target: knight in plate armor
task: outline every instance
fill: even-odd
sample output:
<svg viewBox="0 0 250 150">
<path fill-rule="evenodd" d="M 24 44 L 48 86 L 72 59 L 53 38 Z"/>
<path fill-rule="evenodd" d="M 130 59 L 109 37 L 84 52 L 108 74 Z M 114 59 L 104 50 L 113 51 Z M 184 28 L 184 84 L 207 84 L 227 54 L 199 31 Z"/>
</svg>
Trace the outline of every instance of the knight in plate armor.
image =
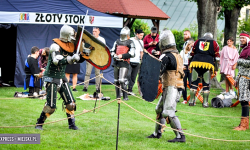
<svg viewBox="0 0 250 150">
<path fill-rule="evenodd" d="M 219 54 L 219 46 L 215 40 L 213 40 L 213 35 L 210 33 L 205 33 L 203 37 L 197 40 L 194 44 L 192 51 L 190 55 L 192 56 L 190 66 L 192 74 L 192 79 L 190 91 L 190 95 L 189 106 L 194 106 L 195 104 L 195 96 L 200 80 L 202 81 L 203 89 L 203 107 L 205 108 L 209 107 L 208 100 L 209 95 L 210 91 L 209 87 L 210 85 L 210 81 L 211 75 L 215 75 L 215 77 L 217 73 L 220 55 Z"/>
<path fill-rule="evenodd" d="M 44 79 L 46 91 L 47 92 L 46 99 L 47 100 L 39 118 L 38 117 L 35 129 L 43 130 L 42 126 L 46 119 L 52 114 L 53 114 L 56 108 L 57 93 L 58 91 L 64 102 L 66 113 L 68 119 L 69 129 L 77 130 L 79 128 L 75 124 L 74 112 L 76 109 L 76 104 L 70 88 L 68 84 L 68 80 L 65 76 L 65 69 L 67 64 L 80 63 L 85 60 L 81 55 L 84 53 L 79 54 L 75 53 L 75 47 L 74 43 L 75 37 L 75 32 L 73 28 L 67 25 L 63 25 L 60 31 L 60 38 L 53 39 L 54 43 L 50 47 L 50 52 L 46 69 L 44 73 Z"/>
<path fill-rule="evenodd" d="M 114 61 L 112 66 L 114 67 L 114 83 L 116 86 L 116 98 L 121 98 L 120 87 L 122 88 L 123 100 L 128 100 L 127 91 L 127 86 L 128 82 L 127 77 L 129 67 L 130 59 L 131 57 L 132 59 L 135 55 L 135 45 L 133 41 L 131 40 L 130 39 L 130 29 L 127 27 L 125 27 L 121 30 L 120 35 L 120 39 L 117 39 L 114 43 L 113 47 L 111 50 L 111 56 L 113 57 Z"/>
<path fill-rule="evenodd" d="M 159 47 L 161 51 L 161 57 L 160 55 L 161 65 L 161 70 L 160 72 L 162 81 L 163 91 L 162 95 L 160 98 L 155 110 L 157 115 L 156 120 L 159 123 L 156 123 L 154 133 L 147 137 L 150 138 L 160 138 L 162 134 L 162 126 L 159 124 L 165 124 L 166 122 L 175 130 L 173 130 L 176 136 L 173 140 L 168 140 L 168 142 L 185 142 L 185 136 L 182 132 L 181 124 L 178 118 L 175 113 L 176 111 L 176 98 L 178 94 L 178 88 L 180 88 L 184 89 L 183 76 L 184 78 L 183 65 L 183 61 L 176 47 L 175 39 L 173 33 L 169 30 L 164 28 L 160 35 Z"/>
</svg>

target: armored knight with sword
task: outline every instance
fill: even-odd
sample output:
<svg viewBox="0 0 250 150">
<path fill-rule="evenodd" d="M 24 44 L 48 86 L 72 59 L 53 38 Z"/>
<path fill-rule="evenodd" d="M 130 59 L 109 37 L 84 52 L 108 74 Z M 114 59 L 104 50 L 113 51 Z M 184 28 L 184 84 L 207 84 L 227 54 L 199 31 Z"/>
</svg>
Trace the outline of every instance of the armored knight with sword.
<svg viewBox="0 0 250 150">
<path fill-rule="evenodd" d="M 129 67 L 130 59 L 131 57 L 132 59 L 135 55 L 135 45 L 133 41 L 131 40 L 130 39 L 130 29 L 127 27 L 125 27 L 121 30 L 120 35 L 120 39 L 117 39 L 114 44 L 112 49 L 111 50 L 111 55 L 114 59 L 113 65 L 114 69 L 114 82 L 116 86 L 115 88 L 116 90 L 116 98 L 120 98 L 121 96 L 120 90 L 119 88 L 120 86 L 123 90 L 122 89 L 123 95 L 123 100 L 128 100 L 127 92 L 127 82 L 128 84 L 127 76 Z"/>
<path fill-rule="evenodd" d="M 54 113 L 56 107 L 57 93 L 58 91 L 64 102 L 66 113 L 68 118 L 69 129 L 77 130 L 79 128 L 75 124 L 74 112 L 76 108 L 75 100 L 73 96 L 66 77 L 65 76 L 65 69 L 67 64 L 80 63 L 86 60 L 81 56 L 86 54 L 82 52 L 75 52 L 75 47 L 74 43 L 75 39 L 75 32 L 73 28 L 67 25 L 63 25 L 60 31 L 60 38 L 53 39 L 54 43 L 50 47 L 50 52 L 46 69 L 44 75 L 44 79 L 47 95 L 46 97 L 47 101 L 42 111 L 40 116 L 37 120 L 37 124 L 35 128 L 38 129 L 43 130 L 42 125 L 49 116 Z M 81 42 L 79 46 L 83 46 Z"/>
</svg>

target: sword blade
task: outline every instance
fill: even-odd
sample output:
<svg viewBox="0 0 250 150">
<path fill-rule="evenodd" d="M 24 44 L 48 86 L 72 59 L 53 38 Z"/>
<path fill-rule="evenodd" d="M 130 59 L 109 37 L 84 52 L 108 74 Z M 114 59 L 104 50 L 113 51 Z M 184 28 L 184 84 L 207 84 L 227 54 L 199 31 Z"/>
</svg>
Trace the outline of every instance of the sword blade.
<svg viewBox="0 0 250 150">
<path fill-rule="evenodd" d="M 80 46 L 81 46 L 81 42 L 84 30 L 85 26 L 84 24 L 83 24 L 81 33 L 80 38 L 78 42 L 78 45 L 76 54 L 79 54 Z M 86 18 L 88 14 L 88 9 L 85 16 L 85 20 L 86 20 Z M 84 22 L 85 22 L 85 21 L 84 21 Z"/>
</svg>

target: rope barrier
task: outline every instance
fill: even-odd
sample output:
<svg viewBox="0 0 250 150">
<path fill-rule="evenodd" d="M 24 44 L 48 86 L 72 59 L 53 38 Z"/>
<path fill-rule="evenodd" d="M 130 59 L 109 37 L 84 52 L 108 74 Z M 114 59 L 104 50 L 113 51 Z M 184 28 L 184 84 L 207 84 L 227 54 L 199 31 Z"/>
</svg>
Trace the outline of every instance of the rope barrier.
<svg viewBox="0 0 250 150">
<path fill-rule="evenodd" d="M 41 95 L 33 96 L 21 97 L 7 98 L 0 98 L 0 100 L 4 100 L 13 99 L 17 99 L 30 98 L 37 98 L 42 97 L 48 94 L 39 94 Z"/>
<path fill-rule="evenodd" d="M 58 122 L 69 119 L 69 118 L 73 118 L 72 117 L 68 117 L 66 118 L 54 121 L 41 124 L 32 125 L 18 126 L 0 126 L 0 128 L 19 128 L 28 127 L 32 127 L 37 125 L 41 125 L 50 124 Z M 116 99 L 114 100 L 113 100 L 105 104 L 98 107 L 94 108 L 90 110 L 87 110 L 83 112 L 76 115 L 73 116 L 76 117 L 82 115 L 86 113 L 92 112 L 94 109 L 98 109 L 107 105 L 115 101 L 117 101 L 117 99 Z"/>
<path fill-rule="evenodd" d="M 102 75 L 100 73 L 99 75 L 94 77 L 90 79 L 85 81 L 78 84 L 76 84 L 76 86 L 81 85 L 86 83 L 84 82 L 89 82 L 91 80 L 96 79 L 94 78 L 98 77 Z M 71 88 L 73 87 L 72 85 Z"/>
<path fill-rule="evenodd" d="M 242 117 L 237 117 L 223 116 L 219 116 L 209 115 L 199 114 L 188 112 L 178 110 L 178 112 L 186 113 L 195 114 L 193 115 L 207 116 L 211 117 L 226 118 L 240 118 Z M 120 87 L 119 87 L 107 80 L 108 79 L 102 78 L 104 79 L 111 84 L 119 88 L 128 93 L 130 92 L 128 92 Z M 135 95 L 133 95 L 133 96 L 138 98 L 144 101 L 149 102 L 144 99 Z M 153 105 L 158 105 L 156 103 L 150 102 L 149 103 L 155 104 Z"/>
<path fill-rule="evenodd" d="M 162 126 L 164 128 L 162 129 L 163 131 L 165 127 L 166 128 L 182 133 L 188 135 L 195 137 L 197 137 L 205 139 L 218 141 L 233 142 L 250 142 L 250 140 L 232 140 L 218 139 L 210 138 L 202 136 L 192 134 L 188 133 L 182 131 L 182 132 L 176 129 L 174 129 L 170 127 L 168 127 L 164 124 L 162 124 L 158 122 L 147 116 L 139 111 L 135 109 L 134 108 L 123 101 L 121 101 L 121 102 L 136 112 L 148 119 Z"/>
<path fill-rule="evenodd" d="M 250 142 L 250 140 L 230 140 L 220 139 L 210 138 L 202 136 L 192 134 L 177 130 L 170 127 L 168 127 L 164 124 L 162 124 L 147 116 L 139 111 L 135 109 L 134 108 L 123 101 L 122 102 L 119 98 L 118 103 L 122 103 L 124 104 L 136 112 L 148 119 L 162 126 L 162 130 L 164 130 L 164 128 L 167 128 L 181 133 L 195 137 L 211 140 L 217 141 L 234 142 Z M 0 128 L 15 128 L 32 127 L 38 125 L 42 125 L 55 123 L 58 122 L 68 119 L 72 117 L 68 117 L 66 118 L 54 121 L 41 124 L 32 125 L 20 126 L 0 126 Z M 91 112 L 96 109 L 98 109 L 107 105 L 115 101 L 117 101 L 117 99 L 115 99 L 103 105 L 97 107 L 90 110 L 85 111 L 73 116 L 76 117 L 82 115 L 86 113 Z M 192 114 L 204 116 L 215 117 L 220 117 L 235 118 L 239 118 L 237 117 L 219 116 L 207 115 L 203 115 L 194 113 L 190 113 Z M 105 80 L 116 87 L 117 87 L 126 92 L 128 93 L 130 93 L 120 87 L 117 86 L 106 79 L 102 76 L 100 77 Z M 137 96 L 134 96 L 140 99 L 145 101 L 145 99 L 143 99 Z M 189 113 L 191 112 L 188 112 L 181 111 L 179 112 Z M 156 105 L 155 103 L 149 102 L 151 103 Z M 95 78 L 95 77 L 91 79 L 89 80 L 91 80 Z M 80 85 L 79 83 L 78 85 Z M 26 96 L 25 98 L 27 98 Z"/>
</svg>

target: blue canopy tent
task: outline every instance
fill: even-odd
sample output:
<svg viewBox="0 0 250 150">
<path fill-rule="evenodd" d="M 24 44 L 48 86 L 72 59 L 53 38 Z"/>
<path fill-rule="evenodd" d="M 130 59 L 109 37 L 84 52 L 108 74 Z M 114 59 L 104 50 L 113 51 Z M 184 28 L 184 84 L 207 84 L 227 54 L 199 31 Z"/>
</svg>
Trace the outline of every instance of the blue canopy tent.
<svg viewBox="0 0 250 150">
<path fill-rule="evenodd" d="M 30 53 L 31 47 L 36 46 L 40 48 L 48 47 L 53 43 L 52 39 L 59 37 L 60 29 L 64 23 L 71 26 L 76 30 L 78 25 L 85 24 L 85 29 L 92 33 L 93 26 L 99 27 L 101 32 L 100 35 L 105 38 L 108 47 L 112 48 L 114 41 L 118 38 L 123 22 L 122 18 L 102 13 L 91 9 L 76 0 L 27 0 L 23 1 L 17 0 L 0 0 L 0 29 L 1 35 L 0 42 L 2 46 L 1 50 L 5 52 L 1 54 L 0 64 L 2 75 L 2 77 L 11 77 L 14 73 L 14 85 L 17 87 L 22 87 L 25 73 L 24 72 L 24 64 L 25 60 Z M 109 68 L 103 71 L 104 77 L 113 83 L 113 68 L 110 66 Z M 78 83 L 84 81 L 86 66 L 86 61 L 81 66 L 80 74 L 78 74 Z M 91 78 L 95 76 L 93 71 L 91 75 Z M 88 16 L 85 16 L 87 9 L 88 11 Z M 104 79 L 102 83 L 108 83 Z M 96 81 L 92 80 L 93 84 Z"/>
</svg>

